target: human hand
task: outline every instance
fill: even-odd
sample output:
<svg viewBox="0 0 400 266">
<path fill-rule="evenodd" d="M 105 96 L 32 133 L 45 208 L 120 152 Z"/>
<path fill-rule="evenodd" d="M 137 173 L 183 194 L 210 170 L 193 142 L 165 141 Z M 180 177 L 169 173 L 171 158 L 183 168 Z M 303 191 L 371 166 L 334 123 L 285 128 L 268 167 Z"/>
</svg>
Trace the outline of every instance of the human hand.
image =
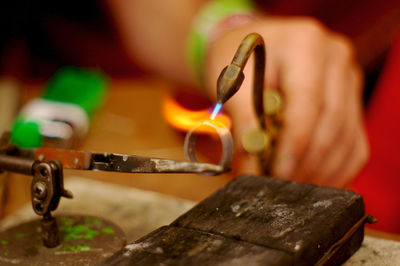
<svg viewBox="0 0 400 266">
<path fill-rule="evenodd" d="M 351 44 L 346 38 L 330 31 L 314 20 L 307 18 L 299 18 L 269 17 L 222 33 L 210 47 L 207 59 L 206 78 L 209 89 L 215 92 L 215 83 L 220 72 L 231 60 L 241 40 L 250 32 L 257 32 L 264 37 L 267 53 L 266 88 L 276 89 L 284 93 L 285 107 L 283 113 L 283 126 L 280 133 L 276 156 L 272 169 L 274 175 L 281 178 L 307 182 L 322 185 L 341 187 L 348 185 L 367 160 L 369 151 L 362 119 L 362 105 L 361 98 L 362 76 L 360 69 L 355 60 Z M 245 71 L 245 80 L 239 92 L 226 104 L 226 108 L 232 115 L 236 142 L 238 145 L 244 132 L 254 127 L 256 123 L 251 104 L 251 87 L 252 65 L 250 62 Z M 241 158 L 242 171 L 248 171 L 255 168 L 254 159 L 239 149 L 238 153 Z"/>
</svg>

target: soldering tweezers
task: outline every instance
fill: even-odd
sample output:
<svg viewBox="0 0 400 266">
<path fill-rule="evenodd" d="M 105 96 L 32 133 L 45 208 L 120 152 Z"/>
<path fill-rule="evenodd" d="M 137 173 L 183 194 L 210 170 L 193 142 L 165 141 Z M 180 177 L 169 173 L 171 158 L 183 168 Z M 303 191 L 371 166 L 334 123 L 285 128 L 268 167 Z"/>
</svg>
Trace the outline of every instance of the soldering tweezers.
<svg viewBox="0 0 400 266">
<path fill-rule="evenodd" d="M 47 148 L 37 148 L 35 149 L 18 149 L 17 156 L 0 155 L 0 165 L 2 160 L 7 158 L 1 158 L 6 156 L 10 159 L 13 159 L 9 157 L 42 161 L 48 161 L 55 160 L 60 162 L 64 168 L 84 170 L 105 171 L 125 173 L 175 173 L 220 174 L 226 171 L 222 166 L 206 163 L 202 163 L 155 158 L 132 155 L 112 153 L 95 153 L 91 152 L 70 150 Z"/>
</svg>

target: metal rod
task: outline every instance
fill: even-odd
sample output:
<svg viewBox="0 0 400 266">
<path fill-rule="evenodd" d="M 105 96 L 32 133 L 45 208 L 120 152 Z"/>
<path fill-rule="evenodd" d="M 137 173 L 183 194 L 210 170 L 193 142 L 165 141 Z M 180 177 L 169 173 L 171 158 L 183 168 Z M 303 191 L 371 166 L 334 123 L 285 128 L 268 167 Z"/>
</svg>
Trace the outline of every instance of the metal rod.
<svg viewBox="0 0 400 266">
<path fill-rule="evenodd" d="M 26 175 L 31 175 L 33 174 L 32 167 L 35 161 L 30 159 L 21 158 L 13 156 L 4 155 L 0 155 L 0 170 L 14 172 Z"/>
</svg>

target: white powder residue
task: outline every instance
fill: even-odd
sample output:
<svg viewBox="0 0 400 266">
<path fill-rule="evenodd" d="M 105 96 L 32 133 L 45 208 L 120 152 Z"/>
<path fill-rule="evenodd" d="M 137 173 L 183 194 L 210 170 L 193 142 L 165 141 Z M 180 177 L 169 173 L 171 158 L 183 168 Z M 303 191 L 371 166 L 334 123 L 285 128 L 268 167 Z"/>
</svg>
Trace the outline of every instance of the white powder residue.
<svg viewBox="0 0 400 266">
<path fill-rule="evenodd" d="M 141 243 L 136 243 L 130 244 L 124 247 L 125 251 L 123 254 L 123 256 L 130 256 L 133 251 L 143 249 L 148 247 L 152 244 L 145 242 Z"/>
<path fill-rule="evenodd" d="M 327 208 L 332 205 L 332 201 L 330 200 L 321 200 L 323 201 L 318 201 L 314 203 L 313 202 L 313 207 L 322 207 Z"/>
</svg>

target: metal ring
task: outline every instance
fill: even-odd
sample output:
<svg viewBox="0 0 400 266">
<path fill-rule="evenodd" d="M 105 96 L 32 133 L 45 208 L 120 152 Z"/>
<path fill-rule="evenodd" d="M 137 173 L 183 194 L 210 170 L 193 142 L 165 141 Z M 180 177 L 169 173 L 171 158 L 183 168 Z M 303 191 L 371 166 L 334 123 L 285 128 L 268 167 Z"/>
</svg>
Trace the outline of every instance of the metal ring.
<svg viewBox="0 0 400 266">
<path fill-rule="evenodd" d="M 229 170 L 230 168 L 233 157 L 233 152 L 234 146 L 232 136 L 228 128 L 223 124 L 216 121 L 205 121 L 190 129 L 186 135 L 184 143 L 184 153 L 186 159 L 192 162 L 198 162 L 196 155 L 196 143 L 199 135 L 195 133 L 198 128 L 206 126 L 211 128 L 216 131 L 221 141 L 222 145 L 222 155 L 220 160 L 219 165 L 223 167 L 224 170 Z M 211 176 L 215 174 L 211 173 L 203 173 L 199 175 Z"/>
</svg>

